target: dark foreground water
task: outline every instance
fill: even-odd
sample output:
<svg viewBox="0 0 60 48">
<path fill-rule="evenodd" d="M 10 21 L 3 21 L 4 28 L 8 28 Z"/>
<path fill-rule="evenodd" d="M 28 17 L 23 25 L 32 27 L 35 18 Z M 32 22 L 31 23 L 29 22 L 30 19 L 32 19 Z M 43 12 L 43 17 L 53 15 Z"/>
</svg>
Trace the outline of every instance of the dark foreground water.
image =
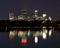
<svg viewBox="0 0 60 48">
<path fill-rule="evenodd" d="M 60 31 L 56 30 L 55 30 L 53 34 L 51 35 L 52 36 L 46 39 L 45 40 L 40 37 L 39 36 L 39 41 L 36 45 L 34 42 L 34 38 L 33 37 L 29 37 L 28 39 L 28 43 L 26 45 L 22 45 L 20 42 L 20 38 L 16 37 L 12 40 L 9 39 L 9 33 L 7 32 L 0 32 L 0 48 L 60 48 Z"/>
</svg>

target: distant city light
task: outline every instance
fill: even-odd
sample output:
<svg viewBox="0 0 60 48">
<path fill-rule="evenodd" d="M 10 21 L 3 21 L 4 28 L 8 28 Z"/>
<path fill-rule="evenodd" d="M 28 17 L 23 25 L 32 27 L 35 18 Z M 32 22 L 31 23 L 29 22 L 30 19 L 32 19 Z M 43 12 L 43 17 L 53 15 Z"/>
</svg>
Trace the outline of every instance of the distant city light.
<svg viewBox="0 0 60 48">
<path fill-rule="evenodd" d="M 18 20 L 21 20 L 19 21 L 23 20 L 23 16 L 25 15 L 19 15 L 18 18 Z"/>
<path fill-rule="evenodd" d="M 46 14 L 41 15 L 44 17 L 46 17 Z"/>
<path fill-rule="evenodd" d="M 14 20 L 14 14 L 15 13 L 11 12 L 9 14 L 9 20 Z"/>
<path fill-rule="evenodd" d="M 50 16 L 49 18 L 50 22 L 52 19 Z"/>
<path fill-rule="evenodd" d="M 36 10 L 33 12 L 38 12 L 38 10 Z"/>
</svg>

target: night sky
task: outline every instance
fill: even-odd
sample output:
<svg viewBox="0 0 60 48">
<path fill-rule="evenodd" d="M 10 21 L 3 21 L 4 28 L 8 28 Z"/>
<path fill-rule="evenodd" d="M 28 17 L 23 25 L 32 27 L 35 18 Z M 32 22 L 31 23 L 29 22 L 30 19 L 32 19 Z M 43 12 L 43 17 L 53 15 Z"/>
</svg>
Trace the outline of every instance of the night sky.
<svg viewBox="0 0 60 48">
<path fill-rule="evenodd" d="M 17 16 L 22 8 L 26 8 L 28 11 L 29 15 L 33 15 L 32 14 L 35 9 L 39 10 L 39 14 L 42 15 L 42 13 L 46 13 L 48 17 L 49 16 L 50 16 L 54 19 L 59 19 L 60 17 L 60 0 L 0 0 L 0 20 L 7 20 L 8 19 L 8 15 L 10 11 L 13 11 L 15 14 Z"/>
</svg>

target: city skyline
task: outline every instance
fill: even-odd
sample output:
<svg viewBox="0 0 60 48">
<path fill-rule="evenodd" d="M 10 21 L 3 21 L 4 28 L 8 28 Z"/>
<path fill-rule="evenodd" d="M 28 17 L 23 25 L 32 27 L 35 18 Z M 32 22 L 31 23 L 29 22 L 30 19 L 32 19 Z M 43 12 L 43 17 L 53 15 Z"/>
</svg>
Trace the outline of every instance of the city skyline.
<svg viewBox="0 0 60 48">
<path fill-rule="evenodd" d="M 60 48 L 60 19 L 59 21 L 60 17 L 60 0 L 0 0 L 0 48 Z M 21 11 L 22 9 L 26 9 L 27 11 L 27 15 L 28 14 L 27 16 L 32 16 L 31 18 L 29 17 L 27 17 L 25 15 L 26 15 L 26 13 L 22 13 L 21 15 Z M 21 16 L 24 16 L 26 17 L 23 17 Z M 38 9 L 38 14 L 37 12 Z M 17 16 L 17 20 L 16 18 Z"/>
<path fill-rule="evenodd" d="M 9 12 L 9 20 L 23 20 L 27 21 L 36 20 L 40 21 L 43 20 L 50 20 L 51 22 L 52 18 L 51 16 L 47 16 L 47 14 L 45 14 L 39 15 L 39 14 L 38 10 L 34 10 L 34 11 L 33 15 L 28 15 L 27 10 L 26 9 L 22 9 L 19 15 L 16 16 L 18 17 L 16 17 L 14 12 Z"/>
<path fill-rule="evenodd" d="M 60 17 L 60 5 L 59 7 L 60 1 L 59 0 L 55 1 L 57 0 L 36 0 L 38 1 L 34 0 L 16 0 L 18 1 L 14 0 L 5 1 L 7 0 L 1 0 L 0 3 L 0 7 L 1 5 L 0 10 L 0 20 L 7 20 L 9 16 L 8 16 L 10 11 L 16 12 L 15 13 L 16 17 L 19 13 L 21 9 L 26 8 L 28 10 L 28 14 L 31 15 L 32 15 L 34 10 L 36 9 L 39 10 L 39 14 L 42 15 L 44 13 L 46 13 L 48 17 L 49 16 L 50 16 L 54 19 L 59 19 Z"/>
</svg>

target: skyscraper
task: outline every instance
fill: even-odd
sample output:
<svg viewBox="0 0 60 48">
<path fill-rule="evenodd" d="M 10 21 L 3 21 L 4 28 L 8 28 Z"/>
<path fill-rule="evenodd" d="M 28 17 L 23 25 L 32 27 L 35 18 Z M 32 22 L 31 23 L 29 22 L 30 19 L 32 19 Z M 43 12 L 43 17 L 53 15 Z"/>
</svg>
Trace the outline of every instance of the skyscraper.
<svg viewBox="0 0 60 48">
<path fill-rule="evenodd" d="M 26 9 L 22 9 L 20 14 L 18 16 L 18 20 L 26 20 L 27 18 L 27 10 Z"/>
<path fill-rule="evenodd" d="M 34 10 L 34 15 L 32 16 L 33 20 L 38 20 L 39 19 L 38 10 Z"/>
<path fill-rule="evenodd" d="M 9 20 L 14 20 L 14 16 L 15 16 L 13 12 L 9 12 Z"/>
<path fill-rule="evenodd" d="M 18 16 L 18 20 L 25 20 L 23 21 L 27 20 L 27 0 L 23 0 L 25 1 L 22 1 L 22 7 L 20 8 L 23 8 L 19 11 L 21 11 L 19 15 Z"/>
</svg>

